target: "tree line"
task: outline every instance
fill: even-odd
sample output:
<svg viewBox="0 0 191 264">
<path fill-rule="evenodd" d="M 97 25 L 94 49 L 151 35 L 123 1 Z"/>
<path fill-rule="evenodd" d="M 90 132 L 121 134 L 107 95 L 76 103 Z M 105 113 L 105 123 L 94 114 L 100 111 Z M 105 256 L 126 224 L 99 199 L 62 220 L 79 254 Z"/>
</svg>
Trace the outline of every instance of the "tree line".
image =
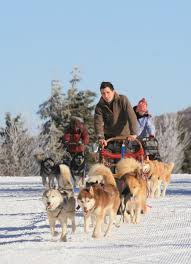
<svg viewBox="0 0 191 264">
<path fill-rule="evenodd" d="M 5 113 L 5 126 L 0 128 L 0 175 L 7 176 L 26 176 L 39 175 L 39 166 L 33 156 L 40 151 L 46 152 L 46 156 L 52 158 L 57 162 L 61 161 L 63 154 L 63 148 L 61 139 L 68 124 L 71 116 L 78 116 L 83 118 L 90 135 L 90 144 L 96 140 L 94 137 L 93 118 L 96 94 L 90 90 L 79 90 L 77 87 L 80 80 L 78 70 L 76 67 L 72 73 L 72 77 L 70 81 L 70 85 L 65 95 L 62 90 L 62 87 L 58 81 L 52 81 L 51 94 L 49 98 L 39 106 L 37 113 L 42 122 L 38 135 L 31 135 L 24 122 L 21 114 L 14 117 L 9 113 Z M 176 113 L 168 113 L 155 117 L 156 137 L 159 141 L 160 151 L 163 161 L 168 162 L 175 162 L 174 173 L 191 173 L 191 124 L 190 120 L 191 112 L 191 107 Z"/>
</svg>

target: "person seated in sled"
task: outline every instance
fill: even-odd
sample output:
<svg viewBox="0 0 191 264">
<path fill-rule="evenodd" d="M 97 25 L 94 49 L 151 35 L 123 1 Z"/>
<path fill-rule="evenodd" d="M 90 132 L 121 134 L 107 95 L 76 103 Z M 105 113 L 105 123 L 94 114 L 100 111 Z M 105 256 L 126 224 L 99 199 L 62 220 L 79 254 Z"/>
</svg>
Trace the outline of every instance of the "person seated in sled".
<svg viewBox="0 0 191 264">
<path fill-rule="evenodd" d="M 84 123 L 82 118 L 74 116 L 72 116 L 69 125 L 66 129 L 65 133 L 62 139 L 64 145 L 66 146 L 67 150 L 71 155 L 72 159 L 69 165 L 70 166 L 72 175 L 74 182 L 76 181 L 75 177 L 77 173 L 78 175 L 76 176 L 81 177 L 85 177 L 86 164 L 85 159 L 84 153 L 86 149 L 86 146 L 89 142 L 89 136 L 88 131 Z"/>
<path fill-rule="evenodd" d="M 138 103 L 137 105 L 133 107 L 134 110 L 137 118 L 138 124 L 138 137 L 141 141 L 142 142 L 145 153 L 150 159 L 154 159 L 161 160 L 158 148 L 158 143 L 156 139 L 155 138 L 155 127 L 153 119 L 151 115 L 148 110 L 148 106 L 147 102 L 145 98 L 142 98 Z"/>
<path fill-rule="evenodd" d="M 73 157 L 76 153 L 80 154 L 83 154 L 86 148 L 86 146 L 89 142 L 89 136 L 88 131 L 84 123 L 82 118 L 74 116 L 72 116 L 68 127 L 67 127 L 63 137 L 63 143 L 67 145 L 67 150 Z"/>
<path fill-rule="evenodd" d="M 113 84 L 109 82 L 102 82 L 100 86 L 101 97 L 99 101 L 96 106 L 94 116 L 94 127 L 95 135 L 98 140 L 100 145 L 105 147 L 113 153 L 120 153 L 121 145 L 117 142 L 111 142 L 107 145 L 107 141 L 106 140 L 113 137 L 122 136 L 128 137 L 129 140 L 135 140 L 137 136 L 136 137 L 137 131 L 137 122 L 135 113 L 128 98 L 123 95 L 119 95 L 114 88 Z"/>
</svg>

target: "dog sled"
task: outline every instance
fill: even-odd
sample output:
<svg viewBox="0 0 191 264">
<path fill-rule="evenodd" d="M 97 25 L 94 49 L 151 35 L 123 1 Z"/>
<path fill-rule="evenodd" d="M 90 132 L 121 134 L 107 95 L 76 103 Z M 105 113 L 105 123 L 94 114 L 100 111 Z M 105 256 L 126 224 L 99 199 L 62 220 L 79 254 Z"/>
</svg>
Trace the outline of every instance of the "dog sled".
<svg viewBox="0 0 191 264">
<path fill-rule="evenodd" d="M 161 161 L 161 159 L 159 151 L 159 145 L 158 140 L 154 137 L 146 137 L 141 140 L 141 141 L 144 151 L 144 155 L 145 157 L 149 157 L 150 160 L 156 160 Z"/>
<path fill-rule="evenodd" d="M 106 140 L 107 144 L 106 148 L 103 146 L 99 146 L 98 150 L 99 156 L 99 161 L 108 167 L 115 167 L 117 162 L 118 161 L 123 158 L 133 158 L 141 162 L 149 157 L 150 160 L 161 160 L 160 158 L 158 142 L 156 138 L 145 138 L 141 139 L 137 138 L 132 141 L 127 138 L 129 137 L 120 136 L 118 137 L 113 137 Z"/>
<path fill-rule="evenodd" d="M 120 136 L 118 137 L 113 137 L 106 140 L 107 144 L 107 146 L 100 146 L 98 152 L 99 150 L 99 161 L 108 167 L 115 167 L 115 166 L 117 162 L 118 161 L 123 158 L 129 158 L 131 157 L 141 162 L 144 158 L 144 154 L 145 155 L 143 147 L 140 141 L 141 140 L 136 139 L 133 141 L 129 141 L 128 137 Z"/>
</svg>

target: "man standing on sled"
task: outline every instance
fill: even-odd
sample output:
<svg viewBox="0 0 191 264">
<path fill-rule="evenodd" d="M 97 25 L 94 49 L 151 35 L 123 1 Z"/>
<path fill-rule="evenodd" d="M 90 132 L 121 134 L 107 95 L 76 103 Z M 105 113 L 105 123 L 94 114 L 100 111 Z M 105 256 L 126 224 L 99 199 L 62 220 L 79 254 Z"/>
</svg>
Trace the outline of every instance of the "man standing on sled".
<svg viewBox="0 0 191 264">
<path fill-rule="evenodd" d="M 106 140 L 109 138 L 119 136 L 124 136 L 128 137 L 129 135 L 129 140 L 133 140 L 136 139 L 137 129 L 137 121 L 135 113 L 127 97 L 123 95 L 119 95 L 115 90 L 111 82 L 102 82 L 100 87 L 101 97 L 95 109 L 94 119 L 94 123 L 95 133 L 101 145 L 106 146 L 107 144 Z"/>
</svg>

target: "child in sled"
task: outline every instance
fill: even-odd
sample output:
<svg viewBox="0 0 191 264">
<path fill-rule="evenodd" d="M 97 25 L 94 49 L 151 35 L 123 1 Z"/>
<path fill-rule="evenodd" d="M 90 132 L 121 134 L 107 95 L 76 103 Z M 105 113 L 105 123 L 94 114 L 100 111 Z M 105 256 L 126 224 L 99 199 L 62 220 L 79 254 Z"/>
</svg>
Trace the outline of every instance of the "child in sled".
<svg viewBox="0 0 191 264">
<path fill-rule="evenodd" d="M 157 139 L 155 137 L 155 126 L 152 117 L 148 111 L 148 105 L 145 99 L 146 98 L 142 98 L 134 108 L 135 113 L 137 117 L 138 125 L 138 138 L 140 139 L 144 149 L 145 153 L 145 155 L 149 157 L 149 159 L 154 160 L 161 160 L 160 153 L 159 155 L 158 143 Z"/>
</svg>

